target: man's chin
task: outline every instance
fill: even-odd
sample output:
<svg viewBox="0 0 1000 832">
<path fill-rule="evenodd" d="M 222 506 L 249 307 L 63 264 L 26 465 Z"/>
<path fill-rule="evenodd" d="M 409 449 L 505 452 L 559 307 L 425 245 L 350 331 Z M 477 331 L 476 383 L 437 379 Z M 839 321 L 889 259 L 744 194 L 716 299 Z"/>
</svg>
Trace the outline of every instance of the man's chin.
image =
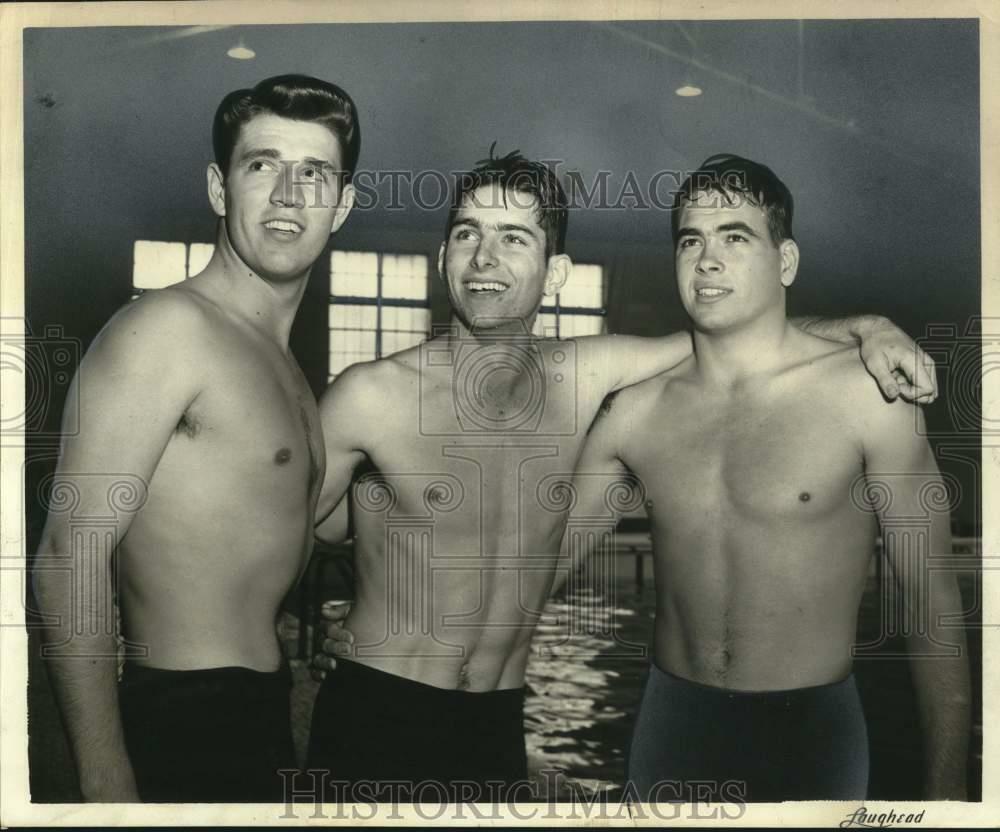
<svg viewBox="0 0 1000 832">
<path fill-rule="evenodd" d="M 695 316 L 689 316 L 693 329 L 698 332 L 706 334 L 722 334 L 730 331 L 737 327 L 739 322 L 734 320 L 727 316 L 706 315 L 702 314 Z"/>
<path fill-rule="evenodd" d="M 269 282 L 275 284 L 292 283 L 309 274 L 311 264 L 305 266 L 300 258 L 292 259 L 269 260 L 264 261 L 254 271 Z"/>
<path fill-rule="evenodd" d="M 531 322 L 521 317 L 498 315 L 478 315 L 470 317 L 463 316 L 462 320 L 472 337 L 501 334 L 508 335 L 530 337 L 531 333 Z"/>
</svg>

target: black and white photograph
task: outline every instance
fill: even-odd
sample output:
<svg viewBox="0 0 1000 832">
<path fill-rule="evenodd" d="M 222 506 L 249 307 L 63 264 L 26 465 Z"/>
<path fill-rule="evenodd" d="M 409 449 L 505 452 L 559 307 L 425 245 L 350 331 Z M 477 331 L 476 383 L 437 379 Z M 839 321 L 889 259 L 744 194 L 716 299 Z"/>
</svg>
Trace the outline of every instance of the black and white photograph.
<svg viewBox="0 0 1000 832">
<path fill-rule="evenodd" d="M 2 376 L 2 824 L 165 824 L 670 825 L 993 826 L 997 821 L 989 737 L 992 552 L 1000 545 L 989 512 L 1000 322 L 989 297 L 996 252 L 996 22 L 975 3 L 709 4 L 579 3 L 14 3 L 2 10 L 0 372 Z"/>
</svg>

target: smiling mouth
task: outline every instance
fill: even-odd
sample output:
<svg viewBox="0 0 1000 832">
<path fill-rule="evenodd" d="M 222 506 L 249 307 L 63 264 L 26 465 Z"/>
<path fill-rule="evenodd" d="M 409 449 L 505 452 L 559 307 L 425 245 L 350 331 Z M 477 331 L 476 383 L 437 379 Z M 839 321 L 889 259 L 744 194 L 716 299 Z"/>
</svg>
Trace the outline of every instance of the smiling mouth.
<svg viewBox="0 0 1000 832">
<path fill-rule="evenodd" d="M 298 224 L 290 221 L 280 220 L 272 220 L 265 223 L 265 227 L 271 230 L 285 233 L 296 234 L 300 233 L 303 229 Z"/>
<path fill-rule="evenodd" d="M 469 291 L 476 294 L 495 293 L 499 294 L 507 290 L 507 286 L 501 283 L 493 281 L 470 281 L 465 284 L 465 288 Z"/>
<path fill-rule="evenodd" d="M 731 294 L 731 290 L 712 287 L 703 287 L 695 290 L 696 296 L 702 298 L 716 298 Z"/>
</svg>

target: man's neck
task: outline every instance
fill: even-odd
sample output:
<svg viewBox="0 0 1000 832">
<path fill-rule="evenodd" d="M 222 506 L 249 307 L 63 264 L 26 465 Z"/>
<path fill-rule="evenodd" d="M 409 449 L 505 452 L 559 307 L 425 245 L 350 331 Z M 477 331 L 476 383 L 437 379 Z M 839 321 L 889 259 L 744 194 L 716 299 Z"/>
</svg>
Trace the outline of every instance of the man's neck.
<svg viewBox="0 0 1000 832">
<path fill-rule="evenodd" d="M 468 326 L 453 313 L 450 324 L 449 340 L 456 345 L 473 345 L 477 347 L 487 347 L 501 351 L 505 349 L 518 350 L 531 346 L 541 339 L 532 334 L 534 319 L 505 319 L 499 323 L 493 319 L 478 319 Z"/>
<path fill-rule="evenodd" d="M 459 395 L 477 399 L 480 405 L 501 405 L 518 402 L 537 385 L 540 377 L 541 359 L 538 352 L 539 339 L 531 334 L 532 321 L 520 321 L 510 326 L 497 327 L 475 326 L 469 328 L 453 315 L 451 332 L 445 337 L 454 356 L 452 370 L 462 375 L 463 383 L 456 391 Z"/>
<path fill-rule="evenodd" d="M 272 281 L 255 273 L 238 255 L 229 242 L 223 225 L 212 258 L 202 276 L 217 302 L 231 314 L 243 321 L 287 351 L 291 328 L 306 288 L 309 272 L 280 281 Z"/>
<path fill-rule="evenodd" d="M 737 329 L 722 331 L 702 331 L 695 329 L 693 335 L 695 364 L 699 374 L 706 381 L 722 387 L 736 385 L 775 370 L 784 363 L 787 338 L 794 333 L 794 328 L 783 315 L 779 318 L 758 320 Z"/>
</svg>

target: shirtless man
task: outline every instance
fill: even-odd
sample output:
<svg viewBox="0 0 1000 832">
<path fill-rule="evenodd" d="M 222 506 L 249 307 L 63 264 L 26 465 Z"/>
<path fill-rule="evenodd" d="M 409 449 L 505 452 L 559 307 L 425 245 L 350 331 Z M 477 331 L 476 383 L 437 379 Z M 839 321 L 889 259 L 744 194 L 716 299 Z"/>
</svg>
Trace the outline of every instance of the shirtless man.
<svg viewBox="0 0 1000 832">
<path fill-rule="evenodd" d="M 34 579 L 41 609 L 62 621 L 46 633 L 52 680 L 75 758 L 82 794 L 87 801 L 281 801 L 280 767 L 294 767 L 289 710 L 290 677 L 274 629 L 280 602 L 301 574 L 311 550 L 314 506 L 324 474 L 324 451 L 316 403 L 288 347 L 289 332 L 312 266 L 350 211 L 360 135 L 355 106 L 345 91 L 324 81 L 288 74 L 227 95 L 215 115 L 213 138 L 216 161 L 207 168 L 208 199 L 219 219 L 214 256 L 201 274 L 179 285 L 145 295 L 116 314 L 85 355 L 74 384 L 80 407 L 80 435 L 65 437 Z M 123 627 L 129 657 L 118 684 L 112 596 L 112 556 L 116 545 Z M 82 517 L 112 519 L 89 538 L 73 527 Z"/>
<path fill-rule="evenodd" d="M 333 780 L 357 785 L 344 799 L 420 797 L 413 789 L 425 780 L 442 784 L 452 797 L 479 797 L 487 780 L 512 784 L 527 777 L 522 715 L 524 675 L 534 626 L 550 592 L 566 516 L 543 506 L 542 488 L 552 474 L 573 470 L 588 426 L 606 394 L 674 365 L 691 353 L 688 333 L 652 339 L 609 336 L 560 341 L 529 336 L 543 297 L 559 291 L 572 267 L 564 249 L 567 213 L 559 181 L 546 167 L 512 154 L 485 162 L 461 179 L 439 255 L 439 270 L 448 288 L 453 314 L 451 331 L 387 359 L 351 366 L 330 387 L 319 404 L 327 449 L 327 475 L 316 516 L 323 519 L 344 495 L 359 464 L 371 469 L 354 486 L 356 598 L 345 627 L 354 635 L 354 652 L 323 682 L 315 706 L 307 768 L 331 770 Z M 339 511 L 317 531 L 320 538 L 331 539 Z M 376 786 L 385 780 L 401 783 L 394 792 Z M 345 655 L 343 644 L 323 648 Z"/>
<path fill-rule="evenodd" d="M 795 329 L 785 318 L 785 292 L 796 276 L 800 253 L 792 236 L 792 197 L 769 168 L 735 156 L 711 157 L 681 188 L 672 222 L 679 293 L 694 327 L 694 355 L 657 377 L 622 391 L 601 409 L 577 469 L 575 517 L 608 516 L 603 495 L 609 476 L 628 471 L 643 484 L 652 528 L 657 599 L 652 662 L 633 736 L 628 773 L 641 798 L 669 800 L 685 781 L 744 782 L 748 801 L 865 798 L 868 769 L 866 728 L 851 669 L 857 617 L 879 521 L 886 557 L 902 593 L 911 649 L 923 657 L 911 663 L 926 744 L 926 799 L 964 799 L 969 710 L 969 679 L 963 631 L 940 620 L 962 610 L 954 572 L 939 571 L 929 583 L 926 558 L 940 559 L 951 552 L 946 494 L 917 407 L 883 400 L 853 350 Z M 572 539 L 566 549 L 577 557 L 587 548 Z"/>
</svg>

